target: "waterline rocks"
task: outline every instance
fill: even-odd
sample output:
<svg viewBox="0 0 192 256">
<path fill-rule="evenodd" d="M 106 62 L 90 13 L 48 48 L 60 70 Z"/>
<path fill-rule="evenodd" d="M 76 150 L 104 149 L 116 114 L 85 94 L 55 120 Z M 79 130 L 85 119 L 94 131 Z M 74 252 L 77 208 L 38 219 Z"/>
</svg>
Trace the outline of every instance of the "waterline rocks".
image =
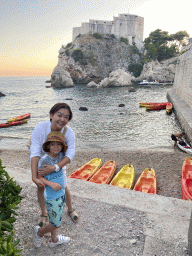
<svg viewBox="0 0 192 256">
<path fill-rule="evenodd" d="M 120 69 L 119 69 L 110 73 L 109 77 L 102 80 L 99 84 L 100 87 L 109 87 L 118 86 L 116 87 L 124 86 L 128 86 L 132 84 L 131 79 L 132 78 L 130 74 L 130 73 L 124 71 Z"/>
</svg>

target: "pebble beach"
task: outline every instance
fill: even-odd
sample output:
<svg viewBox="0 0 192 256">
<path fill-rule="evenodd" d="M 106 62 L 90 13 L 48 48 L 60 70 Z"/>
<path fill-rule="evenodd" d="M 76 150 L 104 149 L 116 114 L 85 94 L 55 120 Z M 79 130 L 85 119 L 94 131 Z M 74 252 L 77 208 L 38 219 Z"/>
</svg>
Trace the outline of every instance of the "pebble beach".
<svg viewBox="0 0 192 256">
<path fill-rule="evenodd" d="M 66 206 L 64 210 L 63 223 L 60 231 L 71 237 L 71 242 L 64 247 L 60 246 L 51 251 L 50 248 L 46 247 L 47 255 L 65 255 L 81 255 L 124 255 L 125 248 L 121 246 L 129 239 L 131 246 L 129 245 L 130 255 L 142 255 L 144 240 L 142 219 L 144 218 L 144 213 L 134 210 L 129 212 L 121 206 L 117 206 L 101 203 L 97 203 L 93 200 L 79 198 L 73 195 L 73 187 L 70 188 L 73 200 L 73 206 L 80 215 L 80 219 L 78 223 L 73 223 L 67 213 Z M 181 199 L 181 189 L 180 184 L 181 174 L 181 170 L 183 162 L 188 155 L 177 148 L 169 147 L 163 148 L 153 148 L 145 150 L 130 150 L 126 149 L 112 150 L 103 150 L 77 151 L 73 160 L 67 167 L 67 176 L 87 162 L 96 157 L 102 159 L 102 164 L 110 160 L 115 160 L 117 164 L 116 173 L 126 164 L 130 164 L 134 166 L 136 174 L 136 180 L 144 169 L 149 167 L 154 169 L 157 175 L 158 193 L 159 196 L 169 197 Z M 31 181 L 30 160 L 29 161 L 30 151 L 3 150 L 0 154 L 0 158 L 2 163 L 9 175 L 21 185 L 23 199 L 19 206 L 18 211 L 19 215 L 15 224 L 16 236 L 21 239 L 20 243 L 20 247 L 24 249 L 22 255 L 44 255 L 44 250 L 50 237 L 48 234 L 41 249 L 35 249 L 32 243 L 32 230 L 39 217 L 40 213 L 37 201 L 35 184 Z M 130 224 L 129 238 L 123 235 L 125 222 Z M 107 244 L 111 242 L 114 248 L 108 248 Z M 118 232 L 112 236 L 114 227 Z M 90 239 L 89 244 L 83 239 Z M 106 236 L 103 236 L 103 232 L 106 232 Z M 120 222 L 120 216 L 122 216 L 122 220 Z M 110 240 L 110 235 L 114 240 Z M 137 245 L 135 247 L 135 241 L 137 241 Z M 122 233 L 119 231 L 122 227 Z M 102 254 L 105 250 L 106 254 Z"/>
</svg>

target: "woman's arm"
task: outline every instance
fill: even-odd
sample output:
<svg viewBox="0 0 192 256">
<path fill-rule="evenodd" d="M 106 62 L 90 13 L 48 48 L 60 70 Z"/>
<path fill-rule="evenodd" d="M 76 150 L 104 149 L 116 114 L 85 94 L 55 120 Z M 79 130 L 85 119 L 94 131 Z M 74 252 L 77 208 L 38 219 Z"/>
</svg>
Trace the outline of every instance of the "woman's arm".
<svg viewBox="0 0 192 256">
<path fill-rule="evenodd" d="M 40 158 L 41 157 L 32 157 L 31 160 L 31 165 L 32 179 L 35 184 L 39 187 L 44 187 L 44 185 L 41 181 L 41 180 L 38 179 L 37 174 L 37 170 L 38 162 Z"/>
</svg>

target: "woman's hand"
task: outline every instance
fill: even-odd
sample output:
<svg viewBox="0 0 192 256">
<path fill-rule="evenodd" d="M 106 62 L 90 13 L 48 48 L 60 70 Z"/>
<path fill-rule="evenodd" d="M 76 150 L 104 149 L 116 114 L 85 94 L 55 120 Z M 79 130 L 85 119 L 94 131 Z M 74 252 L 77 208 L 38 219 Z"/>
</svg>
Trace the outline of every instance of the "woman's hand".
<svg viewBox="0 0 192 256">
<path fill-rule="evenodd" d="M 42 165 L 42 168 L 39 168 L 38 175 L 40 177 L 46 176 L 47 175 L 55 171 L 56 167 L 51 165 Z"/>
</svg>

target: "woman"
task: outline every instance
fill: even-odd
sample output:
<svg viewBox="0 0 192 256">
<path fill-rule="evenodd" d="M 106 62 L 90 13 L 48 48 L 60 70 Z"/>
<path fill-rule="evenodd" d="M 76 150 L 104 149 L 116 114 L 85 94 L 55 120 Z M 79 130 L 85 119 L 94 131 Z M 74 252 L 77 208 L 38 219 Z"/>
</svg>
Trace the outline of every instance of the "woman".
<svg viewBox="0 0 192 256">
<path fill-rule="evenodd" d="M 75 136 L 73 130 L 69 127 L 66 126 L 72 118 L 72 112 L 69 106 L 65 103 L 57 103 L 51 108 L 50 113 L 50 121 L 45 121 L 38 124 L 34 129 L 32 133 L 31 144 L 30 148 L 31 154 L 30 153 L 31 164 L 32 178 L 33 182 L 37 185 L 37 192 L 38 200 L 41 210 L 41 217 L 39 222 L 43 222 L 43 225 L 46 221 L 47 213 L 44 201 L 44 185 L 37 176 L 37 170 L 38 162 L 43 153 L 43 147 L 42 149 L 43 144 L 46 140 L 48 134 L 52 131 L 60 131 L 65 133 L 65 143 L 67 144 L 68 148 L 63 159 L 56 165 L 52 166 L 48 165 L 43 166 L 44 168 L 40 170 L 41 175 L 44 176 L 63 167 L 64 181 L 65 192 L 66 200 L 66 204 L 68 208 L 68 212 L 72 220 L 75 222 L 78 220 L 78 215 L 72 207 L 72 202 L 70 192 L 67 186 L 66 173 L 66 164 L 71 162 L 75 154 Z"/>
</svg>

